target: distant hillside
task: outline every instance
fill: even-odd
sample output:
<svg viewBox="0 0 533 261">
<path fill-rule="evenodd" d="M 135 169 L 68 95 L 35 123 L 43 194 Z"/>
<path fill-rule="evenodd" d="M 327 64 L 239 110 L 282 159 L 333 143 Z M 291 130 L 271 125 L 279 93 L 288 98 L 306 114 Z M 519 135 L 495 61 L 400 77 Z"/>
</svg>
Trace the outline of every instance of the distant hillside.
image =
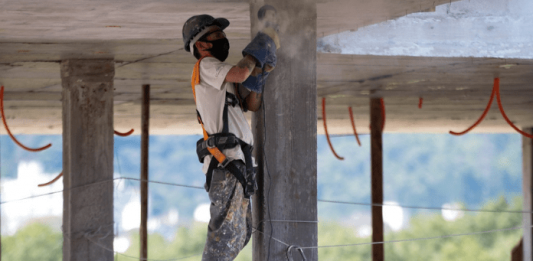
<svg viewBox="0 0 533 261">
<path fill-rule="evenodd" d="M 505 194 L 506 198 L 522 194 L 522 180 L 521 137 L 517 134 L 469 134 L 457 137 L 447 134 L 386 134 L 383 139 L 384 171 L 384 197 L 386 201 L 395 201 L 405 205 L 432 206 L 439 207 L 448 202 L 462 202 L 469 206 L 480 206 L 488 200 Z M 362 137 L 362 147 L 358 147 L 354 137 L 341 137 L 332 139 L 335 150 L 344 157 L 344 161 L 336 160 L 330 150 L 324 136 L 318 136 L 318 198 L 363 202 L 370 202 L 370 143 L 369 136 Z M 321 203 L 318 209 L 322 216 L 333 216 L 344 215 L 351 211 L 369 210 L 369 207 L 351 207 Z"/>
<path fill-rule="evenodd" d="M 439 207 L 448 202 L 463 202 L 469 206 L 479 206 L 490 198 L 497 198 L 500 194 L 509 197 L 521 194 L 521 137 L 515 134 L 471 134 L 459 137 L 443 134 L 385 134 L 384 139 L 384 182 L 385 200 L 407 205 L 434 206 Z M 343 162 L 334 158 L 323 135 L 318 135 L 318 197 L 321 199 L 366 202 L 370 202 L 370 159 L 369 136 L 362 136 L 362 147 L 358 147 L 353 136 L 331 138 L 337 153 L 345 157 Z M 203 186 L 204 178 L 195 151 L 195 142 L 201 136 L 151 136 L 150 141 L 150 179 L 160 181 L 198 186 Z M 17 163 L 22 160 L 33 160 L 41 162 L 48 173 L 58 173 L 61 169 L 61 137 L 57 135 L 53 136 L 34 136 L 20 135 L 19 139 L 29 146 L 39 146 L 52 142 L 52 148 L 40 153 L 27 152 L 17 147 L 6 135 L 2 135 L 0 140 L 1 152 L 1 173 L 3 178 L 15 178 L 17 171 Z M 203 190 L 150 184 L 150 200 L 151 216 L 157 216 L 164 213 L 170 208 L 178 208 L 181 220 L 191 219 L 195 208 L 202 203 L 208 203 L 206 194 Z M 115 173 L 125 177 L 139 177 L 140 163 L 140 136 L 115 137 Z M 357 212 L 366 212 L 370 208 L 333 204 L 319 203 L 319 215 L 323 218 L 342 218 Z M 123 202 L 129 200 L 128 196 L 117 195 L 118 201 Z M 139 186 L 138 182 L 128 181 L 125 186 L 132 187 Z"/>
</svg>

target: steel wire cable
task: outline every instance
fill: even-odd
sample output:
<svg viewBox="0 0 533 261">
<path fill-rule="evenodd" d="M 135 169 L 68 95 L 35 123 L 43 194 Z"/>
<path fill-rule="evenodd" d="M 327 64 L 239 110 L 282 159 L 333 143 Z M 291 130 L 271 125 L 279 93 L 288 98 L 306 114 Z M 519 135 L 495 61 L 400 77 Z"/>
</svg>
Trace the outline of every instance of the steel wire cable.
<svg viewBox="0 0 533 261">
<path fill-rule="evenodd" d="M 384 241 L 336 245 L 311 246 L 305 247 L 298 247 L 302 249 L 325 248 L 344 247 L 369 245 L 393 243 L 410 242 L 417 241 L 438 239 L 463 236 L 476 235 L 499 232 L 521 229 L 533 227 L 533 226 L 518 226 L 515 227 L 482 231 L 468 233 L 454 234 L 431 237 L 416 238 Z M 272 225 L 273 222 L 302 223 L 318 223 L 318 221 L 298 220 L 264 220 L 258 223 L 268 222 Z M 462 210 L 447 208 L 424 208 L 427 209 L 443 209 L 459 211 L 468 211 L 491 212 L 501 212 L 524 213 L 530 213 L 532 212 L 508 211 L 476 210 L 466 209 L 460 209 Z M 271 239 L 288 247 L 291 245 L 279 239 L 274 237 L 270 234 L 261 231 L 254 227 L 253 229 L 253 233 L 258 232 L 266 236 L 269 236 Z M 118 255 L 134 259 L 139 259 L 138 257 L 131 256 L 119 253 L 100 244 L 89 238 L 86 239 L 101 247 Z M 200 254 L 174 259 L 141 259 L 147 261 L 171 261 L 182 260 L 201 255 Z M 369 205 L 373 204 L 351 202 L 333 201 L 328 201 L 320 200 L 318 201 L 333 203 Z M 197 187 L 184 185 L 164 182 L 159 182 L 157 183 L 179 186 L 183 186 L 191 188 L 199 188 Z M 112 181 L 107 179 L 107 181 L 103 181 L 72 188 L 80 188 L 105 182 Z M 140 179 L 130 178 L 118 178 L 112 180 L 127 179 L 140 181 Z M 372 205 L 391 206 L 400 207 L 396 205 L 376 204 Z M 408 206 L 412 208 L 422 208 L 420 207 L 416 207 Z M 50 192 L 44 195 L 52 194 Z M 52 193 L 59 193 L 60 191 Z M 65 232 L 64 235 L 68 236 Z"/>
<path fill-rule="evenodd" d="M 522 229 L 533 228 L 533 226 L 516 226 L 516 227 L 497 229 L 482 231 L 466 233 L 437 236 L 432 237 L 416 238 L 405 239 L 385 241 L 375 242 L 357 243 L 353 244 L 333 245 L 314 246 L 306 247 L 299 247 L 302 249 L 312 249 L 325 248 L 344 247 L 355 246 L 372 245 L 381 244 L 398 243 L 405 242 L 422 241 L 427 240 L 440 239 L 465 236 L 477 235 L 493 233 L 507 231 Z"/>
<path fill-rule="evenodd" d="M 517 211 L 509 210 L 492 210 L 478 209 L 458 208 L 436 207 L 411 206 L 405 205 L 384 204 L 374 203 L 368 203 L 354 202 L 344 201 L 328 200 L 318 199 L 318 202 L 331 203 L 341 204 L 356 205 L 368 206 L 389 207 L 396 207 L 410 209 L 414 209 L 437 210 L 444 210 L 468 212 L 478 212 L 501 213 L 512 213 L 529 214 L 533 213 L 533 211 L 525 211 L 515 210 Z"/>
<path fill-rule="evenodd" d="M 194 257 L 202 255 L 202 253 L 184 257 L 172 259 L 160 259 L 142 258 L 128 255 L 121 253 L 118 252 L 110 248 L 105 246 L 90 238 L 89 235 L 91 233 L 84 233 L 84 237 L 89 241 L 99 247 L 107 251 L 113 252 L 116 255 L 118 255 L 133 259 L 135 259 L 147 261 L 172 261 L 183 260 Z M 252 234 L 256 232 L 259 232 L 264 235 L 268 235 L 254 227 L 252 227 Z M 273 238 L 272 239 L 281 243 L 285 245 L 289 246 L 288 244 L 276 238 L 271 237 Z M 268 220 L 272 222 L 279 221 L 281 220 Z M 107 238 L 107 234 L 105 237 L 99 239 Z M 68 234 L 63 234 L 68 237 Z M 101 227 L 97 229 L 100 231 Z M 69 233 L 72 234 L 74 233 Z"/>
<path fill-rule="evenodd" d="M 408 242 L 428 240 L 448 238 L 474 235 L 478 235 L 492 233 L 508 231 L 522 229 L 533 228 L 533 226 L 518 226 L 514 227 L 481 231 L 467 233 L 453 234 L 430 237 L 417 238 L 383 241 L 374 242 L 356 243 L 352 244 L 332 245 L 313 246 L 301 247 L 298 248 L 305 249 L 311 249 L 328 248 L 343 247 L 358 246 L 371 245 L 382 244 L 395 243 Z M 272 239 L 288 247 L 292 245 L 279 239 L 272 236 Z M 267 234 L 256 229 L 254 230 L 268 236 Z"/>
<path fill-rule="evenodd" d="M 367 206 L 396 207 L 410 209 L 440 210 L 460 211 L 467 212 L 476 212 L 499 213 L 533 214 L 533 211 L 521 210 L 492 210 L 480 209 L 458 208 L 434 207 L 415 206 L 372 203 L 355 202 L 334 200 L 318 199 L 318 202 L 339 204 L 356 205 Z M 4 201 L 0 202 L 0 204 L 5 204 L 18 201 L 36 198 L 55 194 L 59 193 L 89 186 L 117 180 L 121 180 L 144 181 L 150 183 L 181 187 L 196 189 L 200 189 L 204 190 L 204 187 L 183 184 L 150 180 L 145 180 L 137 178 L 125 177 L 112 178 L 114 179 L 105 180 L 93 183 L 57 191 L 35 195 L 30 196 L 22 198 Z M 312 222 L 310 221 L 304 221 L 307 222 Z"/>
<path fill-rule="evenodd" d="M 124 177 L 119 177 L 121 178 L 116 178 L 105 180 L 100 181 L 79 186 L 69 188 L 57 191 L 50 192 L 21 198 L 17 199 L 9 200 L 0 202 L 0 205 L 30 199 L 46 196 L 47 196 L 72 190 L 84 188 L 89 186 L 96 185 L 117 180 L 128 180 L 143 181 L 151 183 L 161 184 L 180 187 L 184 187 L 198 189 L 204 189 L 203 187 L 173 183 L 158 181 L 148 180 L 144 180 L 136 178 Z"/>
<path fill-rule="evenodd" d="M 438 239 L 474 235 L 493 233 L 520 229 L 533 228 L 533 226 L 516 226 L 516 227 L 497 229 L 466 233 L 454 234 L 430 237 L 417 238 L 383 241 L 336 245 L 310 246 L 298 248 L 304 249 L 344 247 L 381 244 L 407 242 Z M 319 202 L 350 204 L 363 205 L 386 206 L 427 209 L 438 210 L 447 209 L 445 210 L 480 212 L 497 212 L 524 213 L 531 213 L 533 212 L 521 211 L 484 210 L 463 209 L 441 208 L 424 207 L 404 206 L 384 204 L 376 204 L 338 201 L 322 200 L 318 199 Z M 141 181 L 143 180 L 135 178 L 122 177 L 113 179 L 96 182 L 60 191 L 52 192 L 20 199 L 9 201 L 12 202 L 34 197 L 49 195 L 75 189 L 82 188 L 89 186 L 122 179 Z M 273 222 L 302 223 L 318 223 L 318 221 L 298 220 L 264 220 L 259 223 L 268 222 L 272 225 Z M 107 250 L 119 255 L 130 258 L 139 259 L 139 257 L 131 256 L 116 252 L 87 237 L 87 233 L 86 235 L 87 239 L 99 246 Z M 260 230 L 253 228 L 253 232 L 257 232 L 270 237 L 270 239 L 289 247 L 291 245 Z M 140 259 L 147 261 L 169 261 L 184 260 L 201 254 L 174 259 Z M 166 182 L 147 181 L 161 184 L 200 189 L 200 187 L 179 184 Z M 68 236 L 65 232 L 64 235 Z M 8 202 L 2 202 L 3 204 Z"/>
</svg>

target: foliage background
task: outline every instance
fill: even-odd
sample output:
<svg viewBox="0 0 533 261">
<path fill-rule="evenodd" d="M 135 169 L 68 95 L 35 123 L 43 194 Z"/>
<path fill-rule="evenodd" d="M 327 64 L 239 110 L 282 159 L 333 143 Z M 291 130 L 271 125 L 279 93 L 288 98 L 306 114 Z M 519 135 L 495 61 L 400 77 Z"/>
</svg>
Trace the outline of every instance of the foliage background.
<svg viewBox="0 0 533 261">
<path fill-rule="evenodd" d="M 506 209 L 521 210 L 521 137 L 515 134 L 471 134 L 459 137 L 440 134 L 385 134 L 384 139 L 384 182 L 385 200 L 407 205 L 440 207 L 443 203 L 459 202 L 468 208 Z M 370 202 L 369 136 L 362 136 L 363 147 L 358 147 L 353 136 L 334 137 L 332 141 L 337 152 L 346 158 L 343 162 L 336 160 L 329 149 L 324 136 L 318 135 L 318 198 L 322 199 L 361 202 Z M 154 185 L 150 191 L 150 217 L 158 216 L 171 207 L 178 207 L 180 216 L 179 226 L 165 232 L 150 234 L 149 257 L 156 259 L 177 258 L 201 253 L 205 239 L 206 223 L 194 223 L 192 215 L 197 205 L 208 202 L 205 193 L 199 190 Z M 510 249 L 520 240 L 521 230 L 489 234 L 423 241 L 386 244 L 386 260 L 509 260 Z M 453 222 L 444 221 L 439 211 L 407 210 L 406 229 L 396 232 L 387 229 L 386 240 L 391 240 L 446 235 L 520 226 L 522 218 L 521 214 L 468 213 L 462 218 Z M 196 140 L 201 136 L 152 136 L 150 148 L 150 179 L 199 186 L 203 186 L 203 175 L 194 150 Z M 50 228 L 44 223 L 36 221 L 20 230 L 13 236 L 2 235 L 2 259 L 7 260 L 61 260 L 61 233 Z M 329 245 L 370 242 L 370 238 L 359 238 L 353 220 L 354 215 L 369 212 L 369 208 L 334 204 L 319 203 L 319 245 Z M 54 145 L 51 149 L 41 153 L 28 153 L 18 148 L 3 134 L 0 138 L 1 156 L 1 174 L 3 179 L 16 177 L 17 162 L 24 160 L 36 160 L 42 162 L 47 172 L 52 173 L 61 171 L 61 136 L 19 136 L 23 142 L 37 146 L 51 141 Z M 140 136 L 115 139 L 115 171 L 119 176 L 138 177 L 140 153 Z M 370 260 L 370 246 L 319 249 L 320 260 Z M 251 251 L 248 246 L 236 260 L 251 260 Z M 132 244 L 125 254 L 138 257 L 138 245 Z M 128 233 L 133 242 L 137 242 L 138 234 Z M 127 187 L 139 186 L 134 182 L 124 182 Z M 133 260 L 122 256 L 117 256 L 118 260 Z M 117 208 L 114 217 L 119 218 L 120 212 Z M 118 202 L 123 199 L 119 195 L 114 199 Z M 198 256 L 186 260 L 200 260 Z"/>
<path fill-rule="evenodd" d="M 403 261 L 414 260 L 436 260 L 443 261 L 476 260 L 493 261 L 510 260 L 510 251 L 517 244 L 521 237 L 522 229 L 501 232 L 408 242 L 394 243 L 385 244 L 385 255 L 387 260 Z M 387 232 L 385 241 L 430 237 L 435 237 L 454 234 L 460 234 L 521 226 L 522 219 L 521 214 L 511 213 L 467 213 L 464 217 L 453 222 L 446 222 L 439 213 L 420 213 L 411 218 L 408 229 L 397 232 Z M 60 261 L 62 240 L 61 233 L 57 231 L 53 231 L 44 224 L 34 223 L 20 230 L 13 236 L 3 236 L 2 241 L 2 260 L 23 260 Z M 170 259 L 194 256 L 185 260 L 200 260 L 206 233 L 206 226 L 202 223 L 195 223 L 189 227 L 181 227 L 176 230 L 175 240 L 169 241 L 159 234 L 150 234 L 149 239 L 149 259 Z M 326 221 L 319 223 L 319 245 L 338 245 L 367 243 L 371 241 L 371 237 L 363 238 L 356 237 L 356 228 L 343 225 L 337 222 Z M 319 260 L 341 260 L 362 261 L 371 259 L 371 247 L 367 245 L 319 249 Z M 518 196 L 509 204 L 502 196 L 482 208 L 488 210 L 512 210 L 517 211 L 522 209 L 522 201 Z M 236 261 L 252 260 L 250 244 L 241 252 Z M 123 255 L 138 256 L 139 249 L 137 244 L 133 244 Z M 122 255 L 116 255 L 114 260 L 135 260 Z M 138 233 L 132 233 L 133 242 L 139 242 Z"/>
</svg>

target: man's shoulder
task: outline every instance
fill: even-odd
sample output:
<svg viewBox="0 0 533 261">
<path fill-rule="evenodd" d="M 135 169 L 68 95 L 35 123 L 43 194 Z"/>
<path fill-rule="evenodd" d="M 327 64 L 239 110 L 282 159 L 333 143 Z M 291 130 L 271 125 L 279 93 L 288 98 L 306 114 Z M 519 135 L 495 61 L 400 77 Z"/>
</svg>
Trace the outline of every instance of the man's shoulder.
<svg viewBox="0 0 533 261">
<path fill-rule="evenodd" d="M 211 66 L 234 66 L 230 64 L 225 62 L 221 62 L 221 61 L 213 57 L 204 57 L 200 63 L 200 67 Z"/>
<path fill-rule="evenodd" d="M 206 57 L 201 61 L 200 65 L 200 69 L 201 81 L 205 81 L 209 85 L 214 87 L 217 89 L 221 89 L 222 84 L 223 84 L 227 74 L 233 66 L 227 63 L 222 62 L 212 57 Z"/>
</svg>

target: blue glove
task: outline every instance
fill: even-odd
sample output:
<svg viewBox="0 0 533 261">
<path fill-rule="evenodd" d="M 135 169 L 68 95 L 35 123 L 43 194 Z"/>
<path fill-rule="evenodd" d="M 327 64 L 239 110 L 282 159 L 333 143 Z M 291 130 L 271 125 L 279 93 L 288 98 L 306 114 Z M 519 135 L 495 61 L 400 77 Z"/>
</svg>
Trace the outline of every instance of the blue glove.
<svg viewBox="0 0 533 261">
<path fill-rule="evenodd" d="M 266 72 L 261 73 L 256 76 L 251 75 L 241 84 L 245 87 L 251 91 L 258 93 L 262 93 L 264 89 L 265 83 L 269 73 L 269 72 L 264 71 Z"/>
<path fill-rule="evenodd" d="M 243 51 L 243 56 L 250 55 L 254 57 L 258 62 L 257 66 L 264 70 L 266 64 L 270 65 L 271 67 L 275 67 L 277 62 L 276 49 L 276 45 L 272 38 L 266 34 L 259 32 L 256 36 L 252 41 Z M 258 93 L 262 93 L 264 88 L 265 82 L 270 72 L 263 71 L 263 72 L 255 76 L 250 75 L 242 84 L 242 85 L 250 90 Z"/>
<path fill-rule="evenodd" d="M 250 55 L 254 57 L 258 62 L 258 67 L 264 68 L 265 64 L 267 63 L 273 67 L 275 67 L 277 60 L 275 52 L 276 52 L 276 45 L 272 38 L 265 33 L 259 32 L 256 36 L 246 47 L 242 52 L 243 56 Z"/>
</svg>

